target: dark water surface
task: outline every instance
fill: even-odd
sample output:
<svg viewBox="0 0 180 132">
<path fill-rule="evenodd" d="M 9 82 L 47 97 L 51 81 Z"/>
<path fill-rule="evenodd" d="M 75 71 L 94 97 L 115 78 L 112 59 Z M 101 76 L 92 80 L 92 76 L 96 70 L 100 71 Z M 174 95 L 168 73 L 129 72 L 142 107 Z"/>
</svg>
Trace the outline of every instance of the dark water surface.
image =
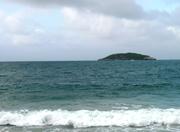
<svg viewBox="0 0 180 132">
<path fill-rule="evenodd" d="M 0 63 L 0 130 L 3 131 L 73 131 L 129 131 L 180 131 L 180 61 L 174 61 L 172 61 L 103 61 L 99 62 L 95 61 L 83 62 L 22 62 Z"/>
</svg>

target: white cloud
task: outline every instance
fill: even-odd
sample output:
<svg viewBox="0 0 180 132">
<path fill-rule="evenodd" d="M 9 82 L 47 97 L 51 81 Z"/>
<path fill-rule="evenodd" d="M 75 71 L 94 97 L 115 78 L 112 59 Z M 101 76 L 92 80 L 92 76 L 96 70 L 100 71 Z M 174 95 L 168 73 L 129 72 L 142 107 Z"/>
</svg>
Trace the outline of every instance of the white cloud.
<svg viewBox="0 0 180 132">
<path fill-rule="evenodd" d="M 33 12 L 32 14 L 26 11 L 24 12 L 17 12 L 10 14 L 3 13 L 5 14 L 0 13 L 0 19 L 2 15 L 2 18 L 0 24 L 0 31 L 1 37 L 0 35 L 1 40 L 8 41 L 4 43 L 18 45 L 32 45 L 41 44 L 42 42 L 40 41 L 45 40 L 46 40 L 44 34 L 45 36 L 45 31 L 37 24 L 33 23 L 33 18 L 32 20 L 31 15 L 33 15 Z"/>
<path fill-rule="evenodd" d="M 93 14 L 93 13 L 89 11 L 83 12 L 81 12 L 73 8 L 63 8 L 62 11 L 63 14 L 65 19 L 66 25 L 68 27 L 69 27 L 86 32 L 88 32 L 90 36 L 91 35 L 97 36 L 98 34 L 98 37 L 107 37 L 112 34 L 111 33 L 113 29 L 114 23 L 114 19 L 111 17 L 106 16 L 99 14 Z"/>
<path fill-rule="evenodd" d="M 17 33 L 22 31 L 23 30 L 22 26 L 23 26 L 22 16 L 18 14 L 12 14 L 14 15 L 6 16 L 4 22 L 7 27 L 8 30 L 13 33 Z"/>
<path fill-rule="evenodd" d="M 53 8 L 58 6 L 63 7 L 68 7 L 75 8 L 83 10 L 88 10 L 94 12 L 94 13 L 98 13 L 106 15 L 121 17 L 126 18 L 132 18 L 136 19 L 137 18 L 141 18 L 144 14 L 142 7 L 136 4 L 135 0 L 27 0 L 7 0 L 13 2 L 18 2 L 24 4 L 30 5 L 34 5 L 42 8 L 49 7 L 53 7 Z"/>
<path fill-rule="evenodd" d="M 65 17 L 66 26 L 74 30 L 73 33 L 83 34 L 83 38 L 86 38 L 87 41 L 87 36 L 91 36 L 91 37 L 90 43 L 94 43 L 94 40 L 99 40 L 101 41 L 95 42 L 98 46 L 101 42 L 102 50 L 104 47 L 109 48 L 109 52 L 129 52 L 127 51 L 142 52 L 152 54 L 161 58 L 172 57 L 176 53 L 177 55 L 178 51 L 177 50 L 173 50 L 175 46 L 177 49 L 180 48 L 179 44 L 178 44 L 180 40 L 177 38 L 177 34 L 179 34 L 179 29 L 177 32 L 177 27 L 169 28 L 169 26 L 166 22 L 164 23 L 160 21 L 155 19 L 151 20 L 146 19 L 142 20 L 124 19 L 115 17 L 105 16 L 101 14 L 95 14 L 89 11 L 85 12 L 78 10 L 70 8 L 64 8 L 63 13 Z M 170 53 L 172 55 L 167 55 L 166 52 Z M 86 43 L 85 41 L 80 43 Z M 96 45 L 92 46 L 97 47 Z M 94 38 L 92 36 L 96 36 Z"/>
<path fill-rule="evenodd" d="M 178 57 L 180 58 L 179 49 L 180 37 L 179 18 L 178 20 L 179 10 L 169 13 L 156 11 L 148 13 L 144 17 L 144 13 L 138 5 L 132 0 L 126 0 L 119 1 L 115 0 L 111 1 L 101 1 L 89 0 L 85 1 L 77 0 L 76 2 L 64 0 L 55 2 L 55 0 L 51 1 L 47 0 L 41 1 L 24 1 L 18 0 L 26 3 L 30 3 L 34 5 L 48 6 L 48 7 L 56 4 L 60 5 L 59 12 L 62 16 L 54 21 L 54 16 L 48 15 L 45 13 L 53 14 L 53 8 L 45 8 L 46 11 L 40 10 L 35 8 L 31 8 L 17 12 L 12 13 L 0 12 L 0 38 L 1 42 L 6 44 L 6 49 L 0 44 L 0 56 L 5 56 L 6 52 L 16 50 L 14 54 L 7 56 L 14 58 L 29 58 L 45 60 L 51 60 L 52 58 L 57 60 L 96 59 L 100 58 L 108 54 L 118 52 L 138 52 L 152 55 L 159 58 Z M 48 22 L 38 17 L 45 14 L 46 14 Z M 52 29 L 48 27 L 52 26 L 56 26 Z M 40 53 L 40 56 L 36 55 Z M 38 18 L 39 24 L 37 21 Z"/>
<path fill-rule="evenodd" d="M 180 27 L 178 26 L 168 26 L 167 29 L 169 32 L 173 33 L 176 37 L 180 39 Z"/>
<path fill-rule="evenodd" d="M 13 44 L 18 45 L 23 45 L 32 44 L 33 42 L 33 37 L 32 37 L 28 35 L 25 35 L 22 34 L 18 35 L 13 35 L 12 38 L 13 36 L 12 40 Z"/>
<path fill-rule="evenodd" d="M 4 16 L 4 14 L 1 10 L 0 12 L 0 20 L 2 20 Z"/>
</svg>

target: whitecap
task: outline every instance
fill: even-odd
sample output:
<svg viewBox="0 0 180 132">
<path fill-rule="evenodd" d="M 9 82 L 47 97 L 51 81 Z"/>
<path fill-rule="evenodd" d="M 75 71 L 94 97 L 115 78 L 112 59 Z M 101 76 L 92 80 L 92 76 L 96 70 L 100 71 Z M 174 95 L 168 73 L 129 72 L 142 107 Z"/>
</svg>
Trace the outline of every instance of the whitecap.
<svg viewBox="0 0 180 132">
<path fill-rule="evenodd" d="M 155 109 L 150 109 L 128 110 L 118 110 L 106 111 L 102 111 L 94 110 L 96 111 L 84 110 L 74 111 L 60 110 L 62 109 L 56 110 L 51 110 L 29 111 L 0 111 L 0 125 L 5 125 L 26 126 L 45 126 L 49 125 L 56 126 L 67 126 L 75 128 L 97 127 L 111 126 L 128 127 L 143 127 L 152 125 L 156 124 L 161 125 L 180 125 L 180 109 L 157 109 L 153 108 Z"/>
</svg>

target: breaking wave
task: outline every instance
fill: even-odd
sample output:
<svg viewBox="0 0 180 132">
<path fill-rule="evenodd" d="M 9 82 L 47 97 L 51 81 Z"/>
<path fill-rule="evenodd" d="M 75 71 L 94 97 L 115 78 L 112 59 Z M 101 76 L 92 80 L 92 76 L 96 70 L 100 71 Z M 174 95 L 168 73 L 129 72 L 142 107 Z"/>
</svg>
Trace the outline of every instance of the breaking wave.
<svg viewBox="0 0 180 132">
<path fill-rule="evenodd" d="M 180 125 L 180 109 L 145 109 L 133 110 L 103 111 L 97 111 L 99 110 L 91 111 L 87 110 L 71 111 L 64 110 L 58 109 L 60 110 L 53 110 L 55 111 L 50 110 L 30 111 L 26 110 L 18 111 L 0 111 L 0 125 L 4 125 L 25 126 L 45 126 L 49 125 L 58 126 L 68 126 L 74 128 L 99 127 L 109 126 L 130 127 L 142 127 L 156 124 L 161 125 Z"/>
</svg>

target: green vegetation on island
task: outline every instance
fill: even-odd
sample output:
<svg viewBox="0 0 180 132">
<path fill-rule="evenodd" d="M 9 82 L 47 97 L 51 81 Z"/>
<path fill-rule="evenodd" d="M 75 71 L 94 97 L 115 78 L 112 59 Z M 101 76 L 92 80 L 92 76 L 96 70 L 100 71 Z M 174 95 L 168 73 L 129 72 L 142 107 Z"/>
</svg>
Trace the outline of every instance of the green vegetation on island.
<svg viewBox="0 0 180 132">
<path fill-rule="evenodd" d="M 150 56 L 146 55 L 144 55 L 136 53 L 121 53 L 117 54 L 113 54 L 101 59 L 99 59 L 99 61 L 106 60 L 104 61 L 113 60 L 156 60 L 156 59 Z"/>
</svg>

